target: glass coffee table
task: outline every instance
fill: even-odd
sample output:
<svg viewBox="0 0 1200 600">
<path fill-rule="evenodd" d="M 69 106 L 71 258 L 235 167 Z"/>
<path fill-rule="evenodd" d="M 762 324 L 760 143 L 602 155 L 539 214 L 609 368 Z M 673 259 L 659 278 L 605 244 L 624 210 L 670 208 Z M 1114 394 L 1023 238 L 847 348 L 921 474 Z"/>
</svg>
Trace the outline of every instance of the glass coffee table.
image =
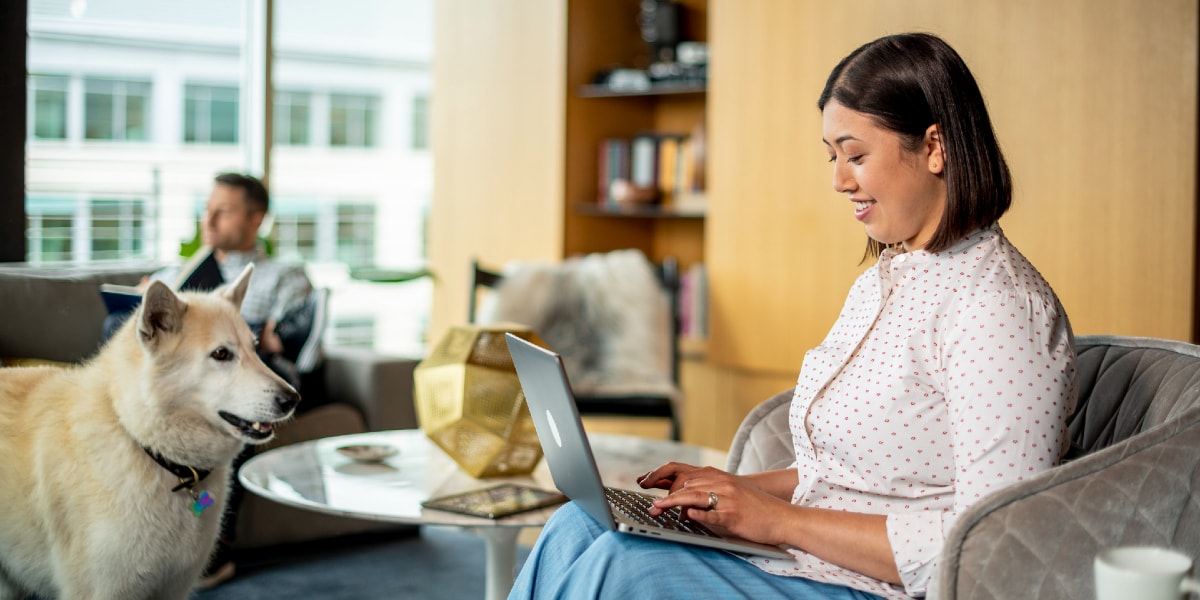
<svg viewBox="0 0 1200 600">
<path fill-rule="evenodd" d="M 555 488 L 544 459 L 529 476 L 477 479 L 466 474 L 419 430 L 400 430 L 332 437 L 275 448 L 253 457 L 242 466 L 237 476 L 248 491 L 287 505 L 328 514 L 385 522 L 462 527 L 484 538 L 486 545 L 486 587 L 488 600 L 505 598 L 512 586 L 518 535 L 523 528 L 543 526 L 556 506 L 494 520 L 423 508 L 420 503 L 428 498 L 488 487 L 503 482 L 515 482 L 551 490 Z M 668 441 L 613 434 L 591 434 L 589 438 L 603 481 L 613 487 L 639 489 L 635 479 L 649 470 L 671 460 L 698 465 L 724 466 L 725 453 L 714 449 Z M 398 452 L 379 462 L 360 462 L 340 454 L 337 447 L 367 444 L 393 446 Z"/>
</svg>

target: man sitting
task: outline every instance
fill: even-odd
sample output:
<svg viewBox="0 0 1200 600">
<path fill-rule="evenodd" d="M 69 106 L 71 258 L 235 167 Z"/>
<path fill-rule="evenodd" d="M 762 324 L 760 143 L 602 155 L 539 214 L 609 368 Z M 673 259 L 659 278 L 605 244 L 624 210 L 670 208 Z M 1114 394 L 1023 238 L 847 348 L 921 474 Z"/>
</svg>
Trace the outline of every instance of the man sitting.
<svg viewBox="0 0 1200 600">
<path fill-rule="evenodd" d="M 259 354 L 268 365 L 299 389 L 299 379 L 293 360 L 283 355 L 284 344 L 276 332 L 276 325 L 285 316 L 302 305 L 313 289 L 302 265 L 294 265 L 270 259 L 256 235 L 269 209 L 269 195 L 263 183 L 252 176 L 235 173 L 224 173 L 217 176 L 202 221 L 201 235 L 203 244 L 212 248 L 224 279 L 232 282 L 248 263 L 254 263 L 255 270 L 241 308 L 241 314 L 259 336 Z M 149 278 L 170 282 L 176 280 L 180 266 L 168 266 L 154 273 Z"/>
</svg>

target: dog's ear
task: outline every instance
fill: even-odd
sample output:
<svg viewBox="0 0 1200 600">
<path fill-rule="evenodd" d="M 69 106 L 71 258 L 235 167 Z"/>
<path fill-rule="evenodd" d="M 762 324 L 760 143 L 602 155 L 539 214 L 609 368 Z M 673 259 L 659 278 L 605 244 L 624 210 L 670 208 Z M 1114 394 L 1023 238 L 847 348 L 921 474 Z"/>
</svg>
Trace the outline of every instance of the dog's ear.
<svg viewBox="0 0 1200 600">
<path fill-rule="evenodd" d="M 187 309 L 187 304 L 182 300 L 163 282 L 156 280 L 151 282 L 143 294 L 143 299 L 138 311 L 138 331 L 141 339 L 145 342 L 151 342 L 159 338 L 162 334 L 176 332 L 181 328 L 183 316 Z"/>
<path fill-rule="evenodd" d="M 233 283 L 223 286 L 219 289 L 219 293 L 240 309 L 246 291 L 252 274 L 254 269 L 254 264 L 250 263 L 245 267 L 241 273 Z"/>
</svg>

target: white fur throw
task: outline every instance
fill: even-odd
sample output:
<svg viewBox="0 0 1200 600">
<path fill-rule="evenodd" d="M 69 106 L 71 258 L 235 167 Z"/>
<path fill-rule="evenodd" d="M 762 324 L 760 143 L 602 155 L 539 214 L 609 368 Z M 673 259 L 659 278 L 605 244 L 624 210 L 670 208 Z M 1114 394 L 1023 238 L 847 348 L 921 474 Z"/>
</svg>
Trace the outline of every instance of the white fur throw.
<svg viewBox="0 0 1200 600">
<path fill-rule="evenodd" d="M 480 323 L 514 322 L 530 327 L 555 351 L 561 355 L 574 391 L 580 395 L 676 394 L 670 371 L 671 350 L 668 300 L 654 267 L 639 250 L 620 250 L 568 259 L 560 263 L 514 262 L 505 266 L 502 279 L 495 292 L 487 297 L 481 307 Z"/>
</svg>

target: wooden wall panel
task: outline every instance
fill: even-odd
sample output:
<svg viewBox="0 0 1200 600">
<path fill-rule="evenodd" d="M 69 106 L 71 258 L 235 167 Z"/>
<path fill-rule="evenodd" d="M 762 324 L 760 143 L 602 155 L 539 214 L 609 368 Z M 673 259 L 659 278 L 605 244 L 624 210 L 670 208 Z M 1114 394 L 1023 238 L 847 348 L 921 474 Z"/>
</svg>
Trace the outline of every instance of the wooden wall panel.
<svg viewBox="0 0 1200 600">
<path fill-rule="evenodd" d="M 438 0 L 436 10 L 436 42 L 432 104 L 434 168 L 434 193 L 429 226 L 431 266 L 436 275 L 430 342 L 435 342 L 448 326 L 466 321 L 469 260 L 475 255 L 495 266 L 513 259 L 556 259 L 562 256 L 565 98 L 566 0 Z"/>
<path fill-rule="evenodd" d="M 795 376 L 751 372 L 725 368 L 697 361 L 684 361 L 681 366 L 681 384 L 687 394 L 682 413 L 683 441 L 719 449 L 727 450 L 739 426 L 747 413 L 760 403 L 779 392 L 795 385 Z"/>
<path fill-rule="evenodd" d="M 712 337 L 708 355 L 718 366 L 795 374 L 806 349 L 818 343 L 832 324 L 853 279 L 866 265 L 858 265 L 865 237 L 843 197 L 833 192 L 815 101 L 833 64 L 860 44 L 889 33 L 918 30 L 940 34 L 961 52 L 979 81 L 1016 181 L 1014 208 L 1001 224 L 1058 291 L 1078 333 L 1111 333 L 1190 339 L 1192 328 L 1196 206 L 1197 5 L 1189 0 L 1144 3 L 1134 0 L 988 0 L 966 3 L 943 0 L 867 0 L 851 4 L 761 0 L 710 0 L 709 15 L 713 59 L 709 93 L 710 177 L 705 253 L 711 276 Z"/>
</svg>

